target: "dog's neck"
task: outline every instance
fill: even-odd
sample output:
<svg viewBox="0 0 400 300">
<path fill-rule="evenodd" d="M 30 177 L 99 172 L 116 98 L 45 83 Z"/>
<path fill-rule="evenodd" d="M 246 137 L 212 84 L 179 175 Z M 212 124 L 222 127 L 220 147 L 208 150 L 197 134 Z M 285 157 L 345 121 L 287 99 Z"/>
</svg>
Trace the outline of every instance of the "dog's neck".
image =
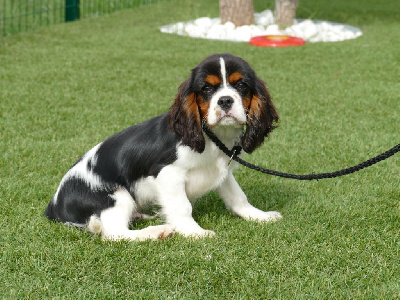
<svg viewBox="0 0 400 300">
<path fill-rule="evenodd" d="M 229 148 L 231 148 L 234 146 L 240 146 L 241 144 L 241 140 L 243 136 L 243 127 L 224 126 L 220 126 L 218 125 L 211 128 L 208 127 L 209 126 L 203 124 L 203 128 L 207 126 L 208 129 L 208 130 L 213 132 L 218 138 L 220 140 Z"/>
</svg>

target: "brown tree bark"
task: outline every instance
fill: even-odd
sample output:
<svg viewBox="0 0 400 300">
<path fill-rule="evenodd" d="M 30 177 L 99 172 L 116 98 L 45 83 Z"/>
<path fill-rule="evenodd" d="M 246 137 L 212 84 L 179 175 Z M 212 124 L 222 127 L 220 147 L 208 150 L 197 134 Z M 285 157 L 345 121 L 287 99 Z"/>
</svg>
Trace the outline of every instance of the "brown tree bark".
<svg viewBox="0 0 400 300">
<path fill-rule="evenodd" d="M 238 26 L 249 25 L 254 24 L 254 13 L 253 0 L 219 0 L 220 15 L 221 19 L 221 23 L 223 24 L 229 21 Z"/>
<path fill-rule="evenodd" d="M 296 10 L 298 6 L 299 2 L 299 0 L 276 0 L 275 3 L 275 19 L 277 24 L 282 28 L 288 27 L 292 25 L 293 25 L 294 20 L 296 15 Z"/>
</svg>

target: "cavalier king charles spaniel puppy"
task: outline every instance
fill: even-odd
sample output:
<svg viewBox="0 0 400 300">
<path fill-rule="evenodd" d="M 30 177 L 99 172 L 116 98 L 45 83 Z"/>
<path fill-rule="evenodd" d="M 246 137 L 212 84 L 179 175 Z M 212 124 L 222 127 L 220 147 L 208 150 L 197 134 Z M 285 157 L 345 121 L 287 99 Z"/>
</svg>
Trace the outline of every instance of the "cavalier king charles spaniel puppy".
<svg viewBox="0 0 400 300">
<path fill-rule="evenodd" d="M 281 218 L 281 213 L 273 211 L 265 212 L 252 206 L 232 174 L 236 161 L 229 165 L 230 159 L 201 131 L 203 121 L 228 148 L 239 145 L 247 153 L 253 152 L 275 127 L 278 115 L 263 81 L 258 78 L 252 68 L 242 59 L 229 54 L 216 54 L 208 57 L 192 70 L 190 77 L 181 84 L 173 104 L 168 112 L 126 129 L 112 136 L 91 149 L 73 165 L 63 178 L 54 196 L 48 205 L 45 214 L 49 219 L 84 228 L 109 240 L 125 240 L 140 241 L 148 239 L 161 239 L 177 233 L 190 237 L 201 237 L 215 235 L 213 231 L 203 229 L 193 218 L 191 201 L 200 197 L 210 191 L 215 190 L 232 213 L 245 219 L 263 222 L 275 221 Z M 154 204 L 160 209 L 159 213 L 165 221 L 164 225 L 150 226 L 140 230 L 129 229 L 130 222 L 137 218 L 145 218 L 150 217 L 142 213 L 142 209 Z"/>
</svg>

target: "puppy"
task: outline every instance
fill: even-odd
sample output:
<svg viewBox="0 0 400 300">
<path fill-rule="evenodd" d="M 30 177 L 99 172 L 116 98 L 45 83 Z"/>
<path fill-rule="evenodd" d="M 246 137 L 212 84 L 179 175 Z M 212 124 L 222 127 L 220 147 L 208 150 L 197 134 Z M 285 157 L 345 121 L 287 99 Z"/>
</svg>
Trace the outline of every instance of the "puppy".
<svg viewBox="0 0 400 300">
<path fill-rule="evenodd" d="M 193 218 L 191 201 L 214 189 L 232 213 L 245 219 L 266 222 L 281 219 L 280 213 L 275 211 L 265 212 L 252 206 L 236 181 L 232 173 L 236 163 L 229 164 L 229 158 L 217 148 L 202 132 L 202 122 L 206 123 L 211 129 L 229 149 L 239 144 L 247 154 L 252 152 L 259 146 L 274 128 L 274 124 L 278 121 L 278 115 L 263 81 L 258 78 L 252 68 L 242 59 L 229 54 L 216 54 L 208 57 L 192 70 L 190 77 L 181 84 L 172 106 L 168 112 L 126 129 L 112 136 L 94 147 L 75 163 L 62 179 L 58 189 L 48 205 L 45 214 L 49 219 L 81 227 L 102 235 L 103 239 L 140 241 L 148 239 L 161 239 L 176 233 L 186 236 L 199 237 L 214 235 L 213 231 L 203 229 Z M 129 224 L 135 217 L 144 218 L 148 216 L 141 214 L 142 208 L 156 204 L 160 209 L 160 214 L 165 218 L 165 225 L 152 226 L 139 230 L 129 230 Z"/>
</svg>

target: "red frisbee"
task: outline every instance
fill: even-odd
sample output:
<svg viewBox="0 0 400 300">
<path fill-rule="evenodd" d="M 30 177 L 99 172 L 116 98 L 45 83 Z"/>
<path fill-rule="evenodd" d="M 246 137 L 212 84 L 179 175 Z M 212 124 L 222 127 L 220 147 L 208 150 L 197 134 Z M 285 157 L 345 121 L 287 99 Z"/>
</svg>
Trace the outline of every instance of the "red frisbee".
<svg viewBox="0 0 400 300">
<path fill-rule="evenodd" d="M 283 35 L 266 35 L 262 36 L 257 36 L 250 39 L 249 44 L 256 46 L 263 47 L 281 47 L 296 46 L 300 46 L 305 44 L 305 41 L 303 39 L 291 36 Z"/>
</svg>

